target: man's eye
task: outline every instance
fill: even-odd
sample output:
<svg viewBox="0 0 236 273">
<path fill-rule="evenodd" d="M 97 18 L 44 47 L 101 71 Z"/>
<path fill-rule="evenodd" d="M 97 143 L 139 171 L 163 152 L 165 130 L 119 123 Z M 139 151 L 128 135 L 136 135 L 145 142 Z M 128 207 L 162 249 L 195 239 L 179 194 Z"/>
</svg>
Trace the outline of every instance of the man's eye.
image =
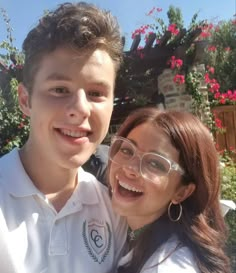
<svg viewBox="0 0 236 273">
<path fill-rule="evenodd" d="M 57 95 L 64 94 L 68 93 L 68 89 L 64 87 L 58 87 L 51 89 L 52 92 Z"/>
<path fill-rule="evenodd" d="M 89 91 L 88 94 L 89 96 L 94 97 L 101 97 L 103 95 L 101 91 Z"/>
</svg>

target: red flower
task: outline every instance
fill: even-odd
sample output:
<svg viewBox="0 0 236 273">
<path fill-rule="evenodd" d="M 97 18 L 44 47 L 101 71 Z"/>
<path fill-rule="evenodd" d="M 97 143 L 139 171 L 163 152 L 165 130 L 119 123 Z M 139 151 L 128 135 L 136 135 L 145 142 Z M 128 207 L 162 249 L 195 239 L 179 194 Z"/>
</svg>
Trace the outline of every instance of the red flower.
<svg viewBox="0 0 236 273">
<path fill-rule="evenodd" d="M 222 129 L 223 128 L 222 123 L 222 122 L 219 118 L 215 118 L 215 123 L 216 127 Z"/>
<path fill-rule="evenodd" d="M 233 94 L 231 90 L 228 90 L 227 92 L 228 96 L 231 96 Z"/>
<path fill-rule="evenodd" d="M 132 34 L 132 39 L 134 39 L 136 35 L 141 34 L 145 34 L 147 29 L 150 27 L 147 25 L 143 25 L 145 26 L 142 26 L 134 31 Z"/>
<path fill-rule="evenodd" d="M 176 27 L 176 24 L 170 24 L 168 27 L 168 32 L 169 30 L 172 34 L 176 35 L 180 32 L 179 31 Z"/>
<path fill-rule="evenodd" d="M 219 83 L 215 82 L 214 84 L 212 80 L 212 84 L 211 82 L 210 85 L 209 91 L 212 93 L 219 92 L 220 87 Z"/>
<path fill-rule="evenodd" d="M 216 47 L 212 45 L 213 46 L 209 46 L 208 49 L 208 51 L 214 52 L 218 49 Z"/>
<path fill-rule="evenodd" d="M 149 16 L 152 15 L 156 8 L 154 6 L 148 13 L 147 15 Z"/>
<path fill-rule="evenodd" d="M 208 71 L 212 74 L 216 73 L 215 72 L 214 67 L 208 67 Z"/>
<path fill-rule="evenodd" d="M 222 93 L 218 92 L 216 94 L 215 92 L 214 98 L 216 99 L 220 98 L 221 94 Z"/>
<path fill-rule="evenodd" d="M 204 79 L 205 77 L 205 83 L 207 83 L 207 84 L 211 82 L 211 80 L 209 76 L 209 73 L 205 73 Z"/>
<path fill-rule="evenodd" d="M 177 84 L 184 84 L 185 82 L 185 76 L 180 74 L 176 74 L 174 77 L 173 81 Z"/>
<path fill-rule="evenodd" d="M 176 67 L 179 68 L 183 65 L 183 61 L 180 59 L 176 59 Z"/>
<path fill-rule="evenodd" d="M 225 102 L 226 102 L 224 98 L 221 98 L 219 101 L 220 104 L 225 104 Z"/>
<path fill-rule="evenodd" d="M 25 125 L 22 121 L 18 126 L 18 129 L 22 129 Z"/>
<path fill-rule="evenodd" d="M 180 59 L 176 59 L 175 56 L 171 56 L 171 59 L 166 63 L 169 64 L 170 64 L 170 68 L 173 69 L 178 68 L 178 69 L 182 67 L 183 63 L 184 62 Z"/>
<path fill-rule="evenodd" d="M 200 35 L 201 38 L 207 38 L 211 36 L 212 35 L 208 32 L 203 31 Z"/>
</svg>

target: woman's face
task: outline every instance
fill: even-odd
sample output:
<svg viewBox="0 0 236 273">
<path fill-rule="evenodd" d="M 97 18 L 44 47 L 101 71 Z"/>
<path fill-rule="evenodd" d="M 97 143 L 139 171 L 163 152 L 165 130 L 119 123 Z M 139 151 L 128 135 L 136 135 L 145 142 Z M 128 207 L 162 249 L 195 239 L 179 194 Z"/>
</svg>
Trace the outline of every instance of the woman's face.
<svg viewBox="0 0 236 273">
<path fill-rule="evenodd" d="M 168 175 L 153 175 L 157 172 L 166 170 L 166 166 L 161 165 L 155 160 L 155 153 L 179 164 L 179 153 L 171 143 L 169 137 L 164 133 L 162 129 L 150 123 L 145 123 L 136 127 L 128 134 L 127 138 L 133 143 L 138 156 L 134 156 L 131 160 L 126 160 L 126 154 L 128 157 L 130 152 L 124 144 L 123 148 L 119 152 L 115 154 L 111 165 L 109 177 L 113 193 L 112 196 L 112 203 L 115 211 L 119 214 L 126 217 L 129 224 L 136 223 L 134 229 L 152 222 L 159 217 L 166 211 L 170 201 L 177 203 L 182 201 L 188 186 L 181 185 L 181 175 L 179 171 L 171 170 Z M 144 153 L 150 153 L 154 154 L 150 157 L 145 155 L 142 161 L 142 175 L 140 171 L 140 159 Z M 123 157 L 126 164 L 121 163 Z"/>
</svg>

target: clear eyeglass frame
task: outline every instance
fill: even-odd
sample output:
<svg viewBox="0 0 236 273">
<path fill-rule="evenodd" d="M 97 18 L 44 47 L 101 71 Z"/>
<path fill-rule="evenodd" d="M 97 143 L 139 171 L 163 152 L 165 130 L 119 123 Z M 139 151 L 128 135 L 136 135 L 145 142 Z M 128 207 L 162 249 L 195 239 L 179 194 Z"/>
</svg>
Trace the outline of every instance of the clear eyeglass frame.
<svg viewBox="0 0 236 273">
<path fill-rule="evenodd" d="M 155 182 L 156 177 L 164 176 L 168 176 L 171 171 L 176 171 L 180 173 L 180 175 L 184 175 L 184 171 L 179 164 L 157 153 L 149 152 L 151 153 L 144 153 L 138 150 L 134 143 L 128 139 L 120 136 L 114 136 L 111 141 L 111 145 L 109 151 L 109 159 L 113 162 L 119 165 L 124 166 L 128 166 L 129 164 L 134 158 L 139 157 L 140 162 L 139 167 L 139 172 L 143 178 Z M 151 167 L 147 167 L 147 158 L 152 158 L 156 163 L 160 163 L 155 168 L 151 165 Z M 121 152 L 121 148 L 125 145 L 125 150 L 131 149 L 129 154 L 125 157 L 125 152 Z M 117 155 L 119 152 L 123 153 L 123 156 L 119 158 Z M 151 159 L 150 162 L 154 162 Z M 165 168 L 162 167 L 165 166 Z"/>
</svg>

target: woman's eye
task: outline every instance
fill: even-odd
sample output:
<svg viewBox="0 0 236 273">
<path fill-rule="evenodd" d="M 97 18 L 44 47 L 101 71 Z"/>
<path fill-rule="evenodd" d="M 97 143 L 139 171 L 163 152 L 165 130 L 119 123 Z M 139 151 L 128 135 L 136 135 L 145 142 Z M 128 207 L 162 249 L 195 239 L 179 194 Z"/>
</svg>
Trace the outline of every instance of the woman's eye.
<svg viewBox="0 0 236 273">
<path fill-rule="evenodd" d="M 160 162 L 155 160 L 150 160 L 148 164 L 150 169 L 151 168 L 157 169 L 163 171 L 167 170 L 166 169 L 164 165 Z"/>
<path fill-rule="evenodd" d="M 125 155 L 133 155 L 133 153 L 132 149 L 126 148 L 122 148 L 121 146 L 120 151 L 121 153 Z"/>
</svg>

